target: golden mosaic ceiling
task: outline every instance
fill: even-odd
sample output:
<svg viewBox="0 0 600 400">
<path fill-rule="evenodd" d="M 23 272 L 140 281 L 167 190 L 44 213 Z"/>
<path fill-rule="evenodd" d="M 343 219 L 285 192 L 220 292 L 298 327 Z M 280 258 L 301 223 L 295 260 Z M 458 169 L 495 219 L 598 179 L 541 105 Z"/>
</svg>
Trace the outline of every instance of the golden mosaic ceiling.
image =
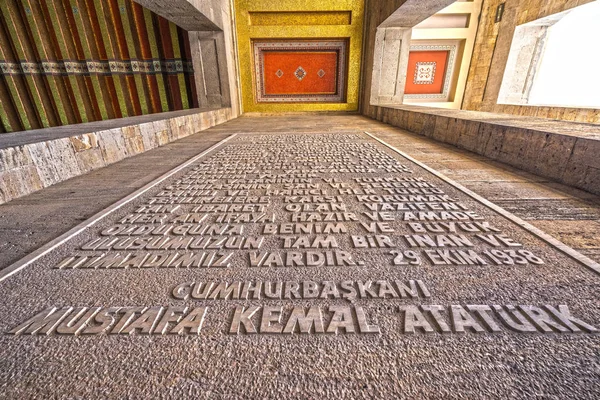
<svg viewBox="0 0 600 400">
<path fill-rule="evenodd" d="M 236 22 L 243 104 L 244 112 L 326 111 L 355 111 L 358 107 L 358 100 L 363 24 L 364 2 L 360 0 L 325 0 L 321 1 L 281 0 L 277 1 L 267 0 L 235 0 Z M 299 101 L 296 96 L 289 101 L 273 102 L 260 102 L 261 82 L 265 81 L 262 71 L 262 64 L 255 59 L 254 43 L 264 42 L 287 44 L 309 41 L 329 42 L 334 41 L 347 41 L 348 45 L 340 71 L 343 75 L 338 88 L 341 100 L 337 102 L 327 101 Z M 306 73 L 319 73 L 318 67 L 316 71 L 306 71 Z"/>
</svg>

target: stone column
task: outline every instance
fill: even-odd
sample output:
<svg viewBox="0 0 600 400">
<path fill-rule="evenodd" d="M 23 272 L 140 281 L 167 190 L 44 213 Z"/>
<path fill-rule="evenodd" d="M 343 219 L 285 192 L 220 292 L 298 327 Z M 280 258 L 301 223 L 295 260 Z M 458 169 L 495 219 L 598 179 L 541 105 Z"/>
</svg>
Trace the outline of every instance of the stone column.
<svg viewBox="0 0 600 400">
<path fill-rule="evenodd" d="M 232 108 L 232 117 L 238 116 L 240 112 L 238 88 L 238 66 L 234 38 L 234 27 L 231 8 L 231 0 L 134 0 L 140 4 L 188 31 L 199 107 L 203 108 L 228 107 Z"/>
</svg>

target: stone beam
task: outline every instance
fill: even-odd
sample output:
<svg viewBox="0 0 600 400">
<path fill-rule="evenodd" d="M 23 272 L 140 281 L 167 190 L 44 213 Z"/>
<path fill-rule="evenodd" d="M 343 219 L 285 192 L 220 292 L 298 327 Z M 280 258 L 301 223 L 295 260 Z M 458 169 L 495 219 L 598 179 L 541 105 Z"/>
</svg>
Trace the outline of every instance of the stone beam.
<svg viewBox="0 0 600 400">
<path fill-rule="evenodd" d="M 397 104 L 401 104 L 403 100 L 407 66 L 408 66 L 408 57 L 412 28 L 398 28 L 391 27 L 387 28 L 378 28 L 375 41 L 373 74 L 371 90 L 371 105 Z"/>
<path fill-rule="evenodd" d="M 134 0 L 139 4 L 174 23 L 187 31 L 221 31 L 223 28 L 223 21 L 221 14 L 220 6 L 222 2 L 218 0 L 209 1 L 195 0 Z"/>
<path fill-rule="evenodd" d="M 403 28 L 411 28 L 446 7 L 455 2 L 455 0 L 407 0 L 378 27 L 381 28 L 390 27 Z"/>
<path fill-rule="evenodd" d="M 231 16 L 232 0 L 135 0 L 136 2 L 149 9 L 188 31 L 198 100 L 199 108 L 231 107 L 233 116 L 237 116 L 240 111 L 238 90 L 237 65 L 234 34 Z"/>
</svg>

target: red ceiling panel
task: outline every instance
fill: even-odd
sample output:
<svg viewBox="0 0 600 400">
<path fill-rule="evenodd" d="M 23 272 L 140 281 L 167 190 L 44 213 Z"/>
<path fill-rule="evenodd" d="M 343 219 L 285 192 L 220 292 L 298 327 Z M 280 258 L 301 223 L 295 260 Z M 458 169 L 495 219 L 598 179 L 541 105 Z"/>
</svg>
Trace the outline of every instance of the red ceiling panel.
<svg viewBox="0 0 600 400">
<path fill-rule="evenodd" d="M 444 82 L 449 53 L 448 51 L 410 51 L 409 57 L 405 90 L 405 94 L 439 94 L 443 92 Z"/>
</svg>

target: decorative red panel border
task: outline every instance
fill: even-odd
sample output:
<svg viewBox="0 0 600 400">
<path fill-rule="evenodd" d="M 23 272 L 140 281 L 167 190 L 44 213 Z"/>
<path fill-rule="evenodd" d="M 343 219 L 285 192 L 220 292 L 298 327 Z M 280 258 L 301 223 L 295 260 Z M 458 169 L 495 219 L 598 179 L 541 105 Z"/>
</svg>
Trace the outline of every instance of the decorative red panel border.
<svg viewBox="0 0 600 400">
<path fill-rule="evenodd" d="M 264 42 L 253 42 L 255 62 L 256 102 L 343 102 L 345 94 L 346 66 L 346 41 L 290 41 Z"/>
</svg>

